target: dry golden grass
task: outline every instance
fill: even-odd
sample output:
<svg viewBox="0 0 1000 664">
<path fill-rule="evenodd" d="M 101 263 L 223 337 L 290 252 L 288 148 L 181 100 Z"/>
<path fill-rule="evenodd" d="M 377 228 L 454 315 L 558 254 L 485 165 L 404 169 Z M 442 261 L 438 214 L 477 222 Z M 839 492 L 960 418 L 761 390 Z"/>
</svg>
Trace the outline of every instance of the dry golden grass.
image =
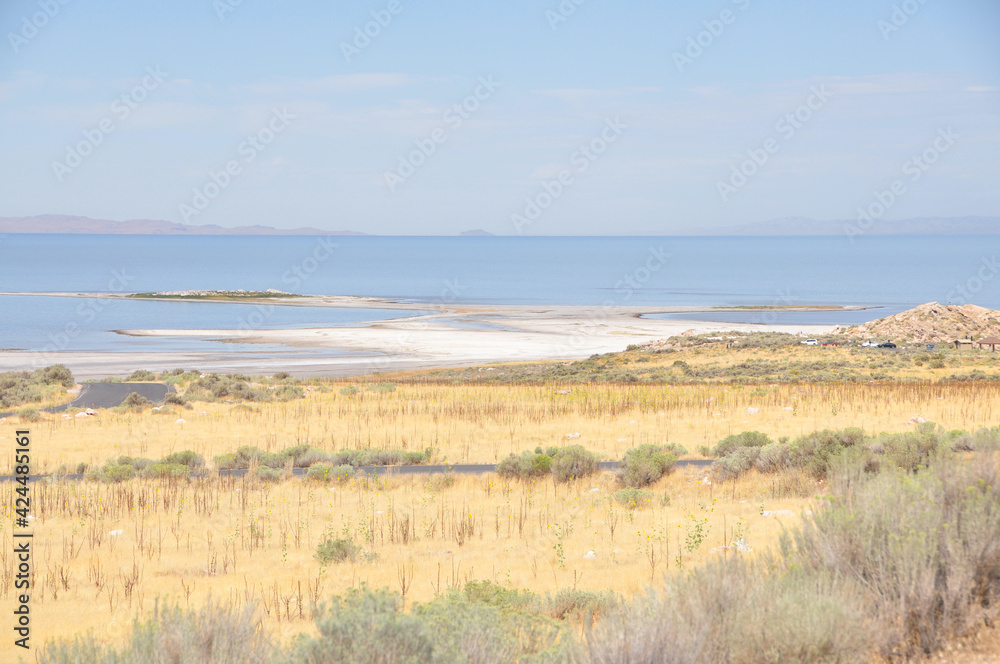
<svg viewBox="0 0 1000 664">
<path fill-rule="evenodd" d="M 121 454 L 156 458 L 189 448 L 207 458 L 250 444 L 272 452 L 303 443 L 323 449 L 370 448 L 434 449 L 436 462 L 489 463 L 537 446 L 566 444 L 566 434 L 579 433 L 578 443 L 610 460 L 620 458 L 625 449 L 644 443 L 677 443 L 694 452 L 702 445 L 711 446 L 727 435 L 755 429 L 775 437 L 799 435 L 826 428 L 860 427 L 869 432 L 899 432 L 911 427 L 910 418 L 922 417 L 950 429 L 975 429 L 1000 422 L 1000 382 L 961 383 L 785 384 L 766 386 L 711 384 L 688 386 L 638 385 L 561 385 L 555 386 L 398 384 L 393 392 L 372 391 L 364 386 L 354 395 L 342 395 L 337 388 L 348 383 L 333 383 L 331 391 L 310 390 L 304 399 L 281 403 L 251 404 L 195 403 L 193 411 L 175 408 L 137 414 L 102 411 L 98 417 L 64 419 L 61 415 L 46 415 L 44 421 L 31 424 L 34 446 L 33 466 L 36 472 L 51 472 L 63 465 L 100 464 Z M 10 472 L 13 460 L 12 446 L 4 445 L 0 473 Z"/>
<path fill-rule="evenodd" d="M 258 601 L 268 627 L 281 636 L 311 630 L 311 603 L 362 585 L 405 591 L 407 600 L 424 601 L 470 580 L 487 579 L 506 586 L 542 592 L 570 587 L 632 594 L 663 573 L 697 564 L 710 555 L 737 555 L 721 547 L 743 538 L 756 552 L 774 547 L 782 526 L 796 524 L 815 485 L 805 478 L 789 479 L 783 489 L 760 477 L 714 486 L 694 470 L 677 472 L 652 488 L 656 497 L 641 509 L 627 509 L 613 500 L 614 480 L 610 472 L 571 484 L 502 482 L 494 475 L 458 477 L 450 488 L 439 488 L 433 478 L 410 476 L 356 481 L 341 487 L 296 479 L 273 485 L 233 479 L 198 483 L 137 480 L 115 485 L 69 482 L 36 485 L 33 493 L 35 585 L 32 609 L 35 642 L 92 631 L 101 638 L 116 642 L 125 636 L 135 615 L 144 613 L 158 597 L 198 607 L 210 597 L 238 602 Z M 313 557 L 317 546 L 328 537 L 349 537 L 378 558 L 323 566 Z M 4 599 L 12 597 L 11 532 L 3 528 L 0 571 Z M 12 484 L 3 485 L 4 523 L 11 523 Z M 763 516 L 761 510 L 790 510 L 783 516 Z"/>
<path fill-rule="evenodd" d="M 441 489 L 425 476 L 359 481 L 343 487 L 293 480 L 271 485 L 229 479 L 200 483 L 135 480 L 117 486 L 68 481 L 33 486 L 36 590 L 31 601 L 35 641 L 93 631 L 102 638 L 121 640 L 136 615 L 148 611 L 158 597 L 198 607 L 208 598 L 259 602 L 269 628 L 283 636 L 311 629 L 310 603 L 362 584 L 404 590 L 408 600 L 423 601 L 467 581 L 487 579 L 511 587 L 543 592 L 566 587 L 634 593 L 655 577 L 683 565 L 697 565 L 719 547 L 743 537 L 756 552 L 775 547 L 782 525 L 794 525 L 822 487 L 794 475 L 752 476 L 724 485 L 704 483 L 704 472 L 681 470 L 652 488 L 657 497 L 644 509 L 628 510 L 613 501 L 614 479 L 610 473 L 566 485 L 503 483 L 496 476 L 458 477 L 452 487 Z M 963 430 L 996 425 L 1000 410 L 1000 385 L 992 383 L 788 384 L 769 386 L 558 385 L 554 386 L 398 384 L 393 392 L 371 390 L 364 382 L 356 395 L 341 394 L 342 381 L 308 391 L 305 400 L 249 405 L 194 403 L 194 409 L 133 414 L 104 411 L 97 417 L 65 419 L 57 414 L 31 425 L 34 473 L 85 462 L 96 465 L 122 454 L 155 458 L 190 448 L 207 458 L 250 444 L 272 451 L 304 443 L 327 450 L 370 447 L 436 450 L 435 461 L 488 463 L 535 446 L 564 444 L 568 433 L 580 433 L 579 443 L 611 460 L 640 443 L 676 443 L 693 450 L 735 432 L 756 429 L 774 436 L 794 436 L 825 428 L 861 427 L 869 431 L 905 431 L 914 415 Z M 327 536 L 348 536 L 377 555 L 376 561 L 320 565 L 313 553 Z M 12 598 L 11 528 L 0 527 L 0 598 Z M 3 484 L 4 525 L 12 522 L 13 484 Z M 13 446 L 5 443 L 0 472 L 11 472 Z M 765 518 L 760 511 L 790 510 L 791 515 Z M 12 417 L 0 439 L 13 437 Z"/>
</svg>

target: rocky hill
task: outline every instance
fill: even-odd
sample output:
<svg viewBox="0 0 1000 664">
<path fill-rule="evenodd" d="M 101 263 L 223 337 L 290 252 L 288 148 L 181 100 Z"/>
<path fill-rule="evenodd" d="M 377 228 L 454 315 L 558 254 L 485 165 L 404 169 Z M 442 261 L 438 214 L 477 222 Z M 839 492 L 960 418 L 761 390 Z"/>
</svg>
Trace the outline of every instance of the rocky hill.
<svg viewBox="0 0 1000 664">
<path fill-rule="evenodd" d="M 860 325 L 842 328 L 841 333 L 853 339 L 921 343 L 939 343 L 970 338 L 976 340 L 988 337 L 1000 337 L 1000 311 L 969 304 L 963 306 L 942 304 L 931 302 L 900 313 Z"/>
<path fill-rule="evenodd" d="M 30 217 L 0 217 L 0 233 L 91 234 L 191 235 L 365 235 L 355 231 L 330 231 L 307 227 L 288 229 L 281 229 L 257 225 L 253 226 L 225 227 L 214 225 L 188 225 L 160 220 L 134 220 L 118 221 L 94 219 L 85 217 L 50 214 Z"/>
</svg>

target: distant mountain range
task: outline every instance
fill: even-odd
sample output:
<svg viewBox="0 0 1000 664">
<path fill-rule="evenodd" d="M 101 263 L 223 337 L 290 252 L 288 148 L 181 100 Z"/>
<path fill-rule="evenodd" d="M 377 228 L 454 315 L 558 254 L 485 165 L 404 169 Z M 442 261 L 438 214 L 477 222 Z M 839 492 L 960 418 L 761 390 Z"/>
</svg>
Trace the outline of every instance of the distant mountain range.
<svg viewBox="0 0 1000 664">
<path fill-rule="evenodd" d="M 892 221 L 877 220 L 867 224 L 859 224 L 857 220 L 823 221 L 800 217 L 792 217 L 725 227 L 693 228 L 665 234 L 687 236 L 750 236 L 893 235 L 1000 234 L 1000 217 L 983 217 L 969 216 L 955 218 L 929 217 Z M 29 217 L 0 217 L 0 234 L 33 233 L 72 234 L 210 235 L 344 235 L 360 236 L 369 234 L 350 230 L 332 231 L 308 227 L 285 229 L 258 225 L 250 226 L 224 227 L 216 225 L 188 225 L 160 220 L 134 220 L 118 221 L 91 219 L 87 217 L 62 215 L 41 215 Z M 493 236 L 490 232 L 480 229 L 459 232 L 459 236 Z"/>
<path fill-rule="evenodd" d="M 0 233 L 12 234 L 19 233 L 64 234 L 130 234 L 153 235 L 367 235 L 356 231 L 331 231 L 305 227 L 290 229 L 279 229 L 261 225 L 230 227 L 224 227 L 216 225 L 187 225 L 161 220 L 136 220 L 116 221 L 92 219 L 87 217 L 60 215 L 41 215 L 29 217 L 0 217 Z"/>
<path fill-rule="evenodd" d="M 719 228 L 691 229 L 679 234 L 687 235 L 736 236 L 793 236 L 836 235 L 855 236 L 859 235 L 972 234 L 1000 234 L 1000 217 L 981 217 L 970 216 L 954 218 L 929 217 L 890 221 L 878 220 L 860 223 L 856 220 L 824 221 L 800 217 L 792 217 Z"/>
</svg>

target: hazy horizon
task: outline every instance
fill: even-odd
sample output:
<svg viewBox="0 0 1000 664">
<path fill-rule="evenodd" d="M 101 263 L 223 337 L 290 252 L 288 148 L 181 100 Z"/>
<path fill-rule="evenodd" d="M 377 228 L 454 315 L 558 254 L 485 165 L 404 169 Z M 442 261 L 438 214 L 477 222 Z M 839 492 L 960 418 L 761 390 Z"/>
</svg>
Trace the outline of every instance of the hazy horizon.
<svg viewBox="0 0 1000 664">
<path fill-rule="evenodd" d="M 848 221 L 866 209 L 878 220 L 936 217 L 1000 216 L 1000 30 L 1000 6 L 985 0 L 844 2 L 829 7 L 733 0 L 678 6 L 552 0 L 529 7 L 380 0 L 331 8 L 313 0 L 280 5 L 219 0 L 139 8 L 118 0 L 93 7 L 55 0 L 16 0 L 0 9 L 6 52 L 0 67 L 0 117 L 17 130 L 4 132 L 4 216 L 64 214 L 103 219 L 155 219 L 196 225 L 302 227 L 391 235 L 452 235 L 477 228 L 499 235 L 664 235 L 793 217 Z"/>
</svg>

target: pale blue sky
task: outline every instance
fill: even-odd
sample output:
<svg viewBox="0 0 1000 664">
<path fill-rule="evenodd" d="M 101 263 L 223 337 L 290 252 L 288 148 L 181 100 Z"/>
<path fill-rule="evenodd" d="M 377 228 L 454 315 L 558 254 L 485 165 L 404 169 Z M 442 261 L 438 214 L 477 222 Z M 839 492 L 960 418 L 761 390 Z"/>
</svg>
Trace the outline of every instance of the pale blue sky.
<svg viewBox="0 0 1000 664">
<path fill-rule="evenodd" d="M 117 1 L 6 0 L 0 8 L 0 121 L 0 217 L 56 213 L 115 219 L 144 218 L 226 225 L 312 226 L 384 234 L 451 234 L 478 227 L 501 235 L 660 234 L 793 216 L 850 219 L 898 180 L 905 187 L 884 213 L 885 219 L 931 216 L 1000 215 L 1000 8 L 996 0 L 693 1 L 574 1 L 552 2 L 440 2 L 413 0 L 346 2 L 236 0 Z M 378 12 L 386 26 L 368 25 L 374 37 L 346 56 L 342 46 L 374 20 Z M 914 170 L 909 158 L 926 152 L 934 161 Z M 950 128 L 955 140 L 934 142 Z"/>
</svg>

